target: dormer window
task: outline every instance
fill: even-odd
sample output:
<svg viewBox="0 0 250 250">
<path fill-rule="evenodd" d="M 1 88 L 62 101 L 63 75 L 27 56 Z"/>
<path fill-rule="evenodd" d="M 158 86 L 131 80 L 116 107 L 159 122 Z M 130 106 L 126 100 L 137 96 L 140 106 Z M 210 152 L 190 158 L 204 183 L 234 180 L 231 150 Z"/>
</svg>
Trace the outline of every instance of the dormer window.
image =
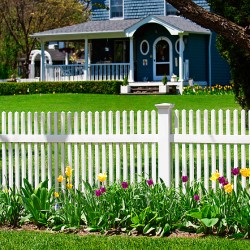
<svg viewBox="0 0 250 250">
<path fill-rule="evenodd" d="M 123 18 L 123 0 L 110 0 L 110 18 Z"/>
</svg>

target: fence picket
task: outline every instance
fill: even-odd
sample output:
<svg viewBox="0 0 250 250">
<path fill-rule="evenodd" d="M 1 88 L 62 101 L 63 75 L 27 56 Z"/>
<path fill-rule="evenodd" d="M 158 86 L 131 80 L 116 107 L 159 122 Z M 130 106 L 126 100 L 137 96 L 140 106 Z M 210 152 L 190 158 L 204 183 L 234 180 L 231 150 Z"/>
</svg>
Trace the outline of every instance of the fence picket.
<svg viewBox="0 0 250 250">
<path fill-rule="evenodd" d="M 46 177 L 46 173 L 45 158 L 46 160 L 45 151 L 45 144 L 43 143 L 41 143 L 41 180 L 44 181 L 45 181 Z M 43 111 L 41 114 L 41 125 L 40 123 L 41 130 L 41 134 L 45 134 L 45 114 Z"/>
<path fill-rule="evenodd" d="M 148 179 L 150 178 L 149 169 L 149 154 L 148 143 L 144 143 L 144 176 L 147 180 Z M 145 111 L 144 114 L 144 134 L 148 134 L 149 132 L 148 121 L 149 123 L 149 115 L 148 111 Z"/>
<path fill-rule="evenodd" d="M 226 144 L 226 175 L 228 182 L 231 182 L 231 148 L 230 144 Z M 230 135 L 231 133 L 231 124 L 230 126 L 231 117 L 230 110 L 227 110 L 226 113 L 226 125 L 227 123 L 226 130 L 226 135 Z"/>
<path fill-rule="evenodd" d="M 137 143 L 137 180 L 139 183 L 142 179 L 142 156 L 141 143 Z M 136 115 L 137 121 L 137 134 L 140 135 L 142 134 L 141 128 L 142 120 L 142 114 L 140 110 L 138 111 L 137 112 L 137 117 Z"/>
<path fill-rule="evenodd" d="M 12 143 L 8 143 L 8 162 L 9 178 L 9 186 L 13 188 L 14 175 L 12 174 L 14 173 L 13 168 L 13 150 Z M 8 112 L 8 134 L 13 134 L 12 125 L 12 113 L 10 112 Z"/>
<path fill-rule="evenodd" d="M 123 158 L 123 181 L 128 180 L 128 167 L 127 150 L 127 144 L 125 143 L 124 142 L 122 146 Z M 123 130 L 123 134 L 127 135 L 125 134 L 129 133 L 127 131 L 127 113 L 128 112 L 124 111 L 122 113 Z"/>
<path fill-rule="evenodd" d="M 79 173 L 79 152 L 78 145 L 76 142 L 74 145 L 74 176 L 75 180 L 74 187 L 76 189 L 78 189 L 79 185 L 82 182 L 79 182 L 80 178 Z M 79 130 L 78 113 L 76 112 L 74 112 L 74 134 L 79 136 Z"/>
<path fill-rule="evenodd" d="M 209 189 L 209 161 L 208 156 L 209 158 L 208 151 L 208 144 L 205 143 L 204 146 L 204 185 L 207 190 Z M 208 110 L 204 110 L 204 134 L 208 135 Z"/>
<path fill-rule="evenodd" d="M 95 165 L 94 163 L 95 169 L 95 176 L 97 176 L 100 172 L 100 158 L 99 149 L 99 145 L 97 142 L 94 147 L 95 149 Z M 99 127 L 99 112 L 95 112 L 95 133 L 93 134 L 98 135 L 99 135 L 100 132 Z"/>
<path fill-rule="evenodd" d="M 92 147 L 91 143 L 88 143 L 88 183 L 89 181 L 90 185 L 93 185 L 93 166 L 92 161 L 93 163 L 92 154 Z M 88 112 L 88 135 L 92 135 L 92 112 Z"/>
<path fill-rule="evenodd" d="M 26 177 L 27 176 L 26 173 L 26 154 L 25 143 L 21 143 L 21 156 L 22 173 L 21 175 L 22 179 L 22 186 L 24 185 L 23 181 Z M 25 118 L 25 112 L 21 112 L 21 134 L 24 135 L 25 135 L 26 131 L 25 126 L 26 121 Z"/>
<path fill-rule="evenodd" d="M 154 182 L 155 184 L 157 180 L 157 174 L 156 169 L 157 171 L 156 156 L 156 143 L 152 143 L 151 146 L 151 153 L 152 161 L 151 159 L 152 174 L 152 178 Z M 156 113 L 154 109 L 151 113 L 151 133 L 156 135 Z"/>
<path fill-rule="evenodd" d="M 117 142 L 115 146 L 116 158 L 116 163 L 115 167 L 116 171 L 116 182 L 120 181 L 121 180 L 120 165 L 120 144 L 118 143 Z M 120 135 L 120 111 L 116 111 L 116 134 Z"/>
<path fill-rule="evenodd" d="M 187 161 L 186 154 L 187 156 L 186 149 L 186 144 L 183 143 L 182 146 L 182 171 L 181 175 L 183 176 L 187 176 Z M 182 134 L 185 135 L 186 133 L 186 110 L 182 110 Z M 183 190 L 185 190 L 185 183 L 183 183 Z"/>
<path fill-rule="evenodd" d="M 175 187 L 179 187 L 180 183 L 180 163 L 179 165 L 180 160 L 179 145 L 178 143 L 175 143 L 175 179 Z M 179 120 L 179 110 L 175 110 L 174 123 L 175 128 L 174 131 L 175 134 L 179 134 L 179 125 L 180 127 Z"/>
<path fill-rule="evenodd" d="M 241 113 L 241 135 L 246 135 L 246 114 L 245 110 L 242 110 Z M 239 167 L 243 168 L 246 168 L 246 147 L 245 145 L 241 145 L 241 166 Z M 242 175 L 242 185 L 245 189 L 246 185 L 246 177 L 245 179 Z"/>
<path fill-rule="evenodd" d="M 201 153 L 201 146 L 199 142 L 196 147 L 197 155 L 197 180 L 200 181 L 201 181 L 202 176 L 201 169 L 201 158 L 202 160 Z M 198 110 L 196 112 L 196 132 L 197 136 L 201 135 L 201 112 L 202 111 Z"/>
<path fill-rule="evenodd" d="M 134 183 L 135 181 L 135 172 L 134 155 L 134 144 L 131 143 L 130 146 L 130 179 L 131 183 Z M 132 110 L 130 113 L 130 134 L 134 135 L 134 113 Z"/>
<path fill-rule="evenodd" d="M 61 143 L 60 147 L 61 149 L 61 175 L 64 175 L 65 171 L 65 143 Z M 61 134 L 64 135 L 65 135 L 66 131 L 66 126 L 65 128 L 66 120 L 66 116 L 65 112 L 61 112 Z M 64 180 L 61 184 L 63 189 L 65 186 L 65 181 Z"/>
<path fill-rule="evenodd" d="M 86 182 L 87 180 L 87 176 L 86 172 L 87 174 L 86 159 L 86 148 L 84 143 L 82 143 L 81 146 L 81 174 L 82 180 Z M 86 129 L 85 112 L 81 112 L 81 135 L 85 135 L 86 133 Z M 82 192 L 84 189 L 84 185 L 82 185 Z"/>
<path fill-rule="evenodd" d="M 189 178 L 191 183 L 193 183 L 194 179 L 194 151 L 193 144 L 189 144 Z M 193 135 L 194 133 L 194 128 L 193 121 L 194 119 L 193 114 L 193 110 L 190 110 L 189 113 L 189 134 Z"/>
<path fill-rule="evenodd" d="M 34 143 L 34 174 L 35 182 L 35 186 L 39 186 L 38 185 L 40 181 L 39 176 L 40 175 L 39 172 L 39 156 L 38 147 L 38 143 Z M 34 114 L 34 134 L 37 135 L 38 135 L 39 131 L 38 133 L 38 114 L 36 111 Z"/>
<path fill-rule="evenodd" d="M 20 152 L 19 148 L 19 144 L 17 143 L 15 143 L 15 187 L 16 185 L 17 189 L 20 189 L 20 171 L 19 156 Z M 15 134 L 19 134 L 19 113 L 17 112 L 15 112 L 14 119 L 15 120 L 14 125 L 15 130 L 14 132 Z"/>
<path fill-rule="evenodd" d="M 221 176 L 224 176 L 224 171 L 223 154 L 223 145 L 221 144 L 219 144 L 219 172 Z M 223 135 L 224 126 L 223 121 L 223 111 L 221 110 L 219 110 L 219 135 Z"/>
<path fill-rule="evenodd" d="M 212 173 L 215 173 L 217 168 L 215 167 L 217 167 L 216 160 L 216 149 L 215 144 L 211 144 L 211 167 L 212 167 L 211 169 Z M 212 110 L 211 113 L 211 134 L 215 136 L 216 134 L 216 115 L 215 110 Z M 215 191 L 216 187 L 216 182 L 212 182 L 212 187 Z"/>
<path fill-rule="evenodd" d="M 107 172 L 106 159 L 106 144 L 104 143 L 102 143 L 102 172 L 105 173 Z M 102 113 L 102 135 L 106 135 L 106 113 L 104 110 Z"/>
<path fill-rule="evenodd" d="M 33 166 L 32 168 L 33 163 L 32 160 L 33 162 L 32 151 L 32 144 L 30 143 L 28 143 L 28 181 L 33 184 Z M 32 113 L 30 112 L 28 112 L 28 127 L 27 132 L 28 130 L 28 135 L 31 135 L 32 133 Z"/>
<path fill-rule="evenodd" d="M 58 190 L 59 186 L 59 184 L 57 180 L 57 178 L 59 175 L 59 168 L 58 153 L 59 153 L 58 150 L 58 143 L 54 143 L 54 173 L 55 177 L 54 179 L 55 185 L 55 189 Z M 57 135 L 58 135 L 58 114 L 56 111 L 54 114 L 54 134 Z"/>
<path fill-rule="evenodd" d="M 51 188 L 53 184 L 52 165 L 52 147 L 51 143 L 48 143 L 47 147 L 48 153 L 47 151 L 48 159 L 48 181 L 49 179 L 48 184 L 48 188 Z M 50 135 L 52 134 L 52 113 L 50 112 L 48 112 L 47 117 L 47 134 Z"/>
<path fill-rule="evenodd" d="M 114 182 L 113 165 L 113 144 L 111 143 L 109 143 L 109 184 L 112 184 Z M 112 111 L 109 111 L 108 114 L 108 128 L 109 126 L 108 131 L 109 135 L 112 135 L 113 133 L 113 115 Z"/>
</svg>

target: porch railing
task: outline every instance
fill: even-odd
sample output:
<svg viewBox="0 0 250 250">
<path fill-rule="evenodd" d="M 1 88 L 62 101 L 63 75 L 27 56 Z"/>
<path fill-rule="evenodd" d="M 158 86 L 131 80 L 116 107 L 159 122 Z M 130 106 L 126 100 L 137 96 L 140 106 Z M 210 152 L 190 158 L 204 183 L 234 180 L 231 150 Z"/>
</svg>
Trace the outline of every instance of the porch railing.
<svg viewBox="0 0 250 250">
<path fill-rule="evenodd" d="M 104 80 L 123 80 L 125 76 L 128 77 L 130 67 L 129 63 L 102 63 L 98 64 L 89 64 L 88 79 L 86 79 L 86 75 L 84 75 L 84 71 L 85 67 L 84 65 L 75 64 L 65 65 L 46 65 L 46 81 L 67 81 L 90 80 L 99 81 Z"/>
<path fill-rule="evenodd" d="M 46 65 L 46 81 L 72 81 L 85 80 L 84 71 L 84 65 L 78 64 L 72 64 L 68 65 Z"/>
<path fill-rule="evenodd" d="M 89 71 L 89 79 L 92 80 L 123 80 L 125 76 L 128 77 L 130 67 L 129 63 L 102 63 L 98 64 L 90 64 Z"/>
</svg>

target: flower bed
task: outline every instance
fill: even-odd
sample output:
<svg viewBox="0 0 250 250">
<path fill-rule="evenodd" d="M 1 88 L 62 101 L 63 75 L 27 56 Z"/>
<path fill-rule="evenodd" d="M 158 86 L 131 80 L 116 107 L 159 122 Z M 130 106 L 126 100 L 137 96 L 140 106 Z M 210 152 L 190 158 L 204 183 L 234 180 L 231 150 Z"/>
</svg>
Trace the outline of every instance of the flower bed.
<svg viewBox="0 0 250 250">
<path fill-rule="evenodd" d="M 183 95 L 232 95 L 234 94 L 233 89 L 233 84 L 231 85 L 227 85 L 221 86 L 223 85 L 216 84 L 215 86 L 209 87 L 204 87 L 197 85 L 191 86 L 187 86 L 183 88 Z"/>
<path fill-rule="evenodd" d="M 56 230 L 85 228 L 85 230 L 91 232 L 95 231 L 103 233 L 110 230 L 122 233 L 164 236 L 176 231 L 182 231 L 208 234 L 227 235 L 235 237 L 250 237 L 250 201 L 249 186 L 243 189 L 240 183 L 240 176 L 250 178 L 250 169 L 232 169 L 232 173 L 237 177 L 237 192 L 233 190 L 233 185 L 217 172 L 212 174 L 210 180 L 217 182 L 220 187 L 215 191 L 207 192 L 201 183 L 190 183 L 187 175 L 182 177 L 182 183 L 179 189 L 167 188 L 164 183 L 154 183 L 152 179 L 145 180 L 140 183 L 131 184 L 126 181 L 106 186 L 107 173 L 100 173 L 97 177 L 96 185 L 92 187 L 84 181 L 84 192 L 74 189 L 72 182 L 72 168 L 68 165 L 64 175 L 60 175 L 57 180 L 60 184 L 60 190 L 48 189 L 48 181 L 42 182 L 35 190 L 25 178 L 23 187 L 18 193 L 13 190 L 3 189 L 0 194 L 0 224 L 17 226 L 26 223 L 32 223 L 39 227 L 46 227 Z"/>
</svg>

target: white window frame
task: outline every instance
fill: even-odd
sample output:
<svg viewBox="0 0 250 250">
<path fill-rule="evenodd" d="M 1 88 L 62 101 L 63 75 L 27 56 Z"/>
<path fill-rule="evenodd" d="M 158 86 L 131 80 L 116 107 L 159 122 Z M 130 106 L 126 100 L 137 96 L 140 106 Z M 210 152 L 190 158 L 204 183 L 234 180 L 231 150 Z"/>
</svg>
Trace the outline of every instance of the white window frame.
<svg viewBox="0 0 250 250">
<path fill-rule="evenodd" d="M 147 55 L 149 52 L 149 48 L 150 50 L 149 46 L 149 42 L 147 40 L 143 40 L 140 45 L 140 51 L 142 55 Z M 142 47 L 143 43 L 146 43 L 147 45 L 147 51 L 145 52 L 143 52 Z"/>
<path fill-rule="evenodd" d="M 120 17 L 112 17 L 111 13 L 112 15 L 111 9 L 112 5 L 111 7 L 111 0 L 109 0 L 109 18 L 113 20 L 122 19 L 124 19 L 124 0 L 122 0 L 122 16 Z"/>
</svg>

